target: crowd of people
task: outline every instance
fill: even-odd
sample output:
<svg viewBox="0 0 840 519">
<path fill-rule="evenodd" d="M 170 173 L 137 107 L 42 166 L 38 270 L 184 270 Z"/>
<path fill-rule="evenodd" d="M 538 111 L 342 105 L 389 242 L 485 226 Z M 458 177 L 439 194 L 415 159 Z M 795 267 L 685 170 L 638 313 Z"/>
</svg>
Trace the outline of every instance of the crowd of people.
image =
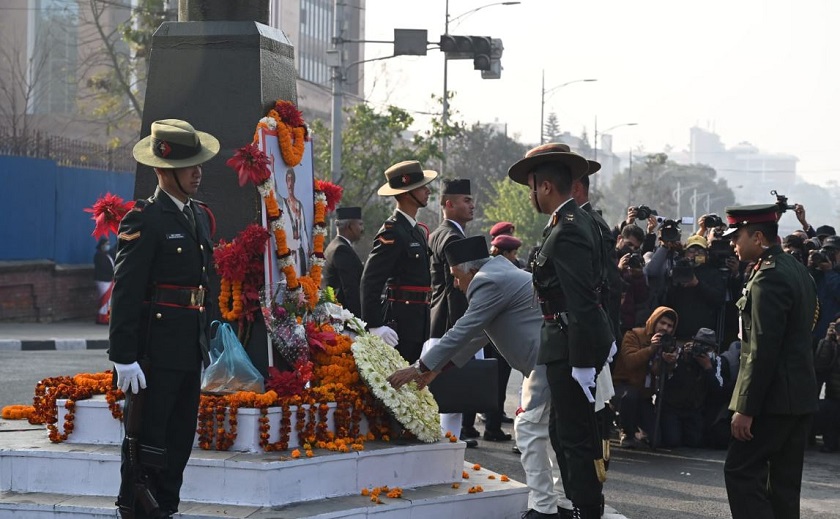
<svg viewBox="0 0 840 519">
<path fill-rule="evenodd" d="M 792 207 L 804 229 L 780 240 L 777 221 L 787 204 L 727 208 L 726 219 L 705 214 L 697 231 L 683 240 L 679 221 L 659 220 L 646 206 L 630 207 L 625 220 L 612 229 L 589 202 L 589 177 L 601 168 L 558 142 L 535 147 L 509 168 L 509 180 L 527 186 L 532 207 L 547 218 L 542 241 L 521 264 L 514 223 L 498 222 L 491 230 L 491 242 L 466 232 L 476 208 L 468 180 L 445 180 L 440 199 L 443 222 L 432 232 L 416 219 L 419 208 L 426 207 L 437 172 L 423 169 L 417 161 L 403 161 L 388 168 L 379 195 L 394 198 L 395 210 L 376 233 L 370 254 L 363 263 L 351 247 L 363 234 L 361 207 L 338 208 L 336 226 L 338 235 L 326 249 L 325 283 L 335 288 L 338 300 L 365 320 L 369 331 L 397 350 L 411 365 L 388 377 L 395 388 L 414 381 L 422 388 L 453 367 L 461 384 L 488 383 L 486 379 L 472 379 L 468 364 L 494 356 L 496 392 L 486 399 L 484 441 L 511 441 L 500 425 L 511 421 L 530 493 L 525 519 L 552 517 L 587 519 L 603 516 L 609 435 L 616 424 L 621 447 L 728 447 L 724 475 L 733 517 L 797 517 L 805 444 L 818 433 L 823 437 L 822 451 L 837 451 L 840 407 L 840 353 L 837 340 L 840 239 L 828 225 L 812 229 L 800 204 Z M 200 367 L 206 360 L 208 329 L 205 295 L 212 248 L 210 208 L 193 197 L 201 183 L 201 164 L 219 152 L 218 140 L 178 119 L 153 122 L 150 136 L 136 144 L 135 159 L 154 168 L 159 184 L 154 196 L 138 202 L 120 224 L 112 292 L 109 359 L 115 364 L 118 385 L 128 396 L 126 415 L 141 408 L 142 426 L 124 441 L 119 507 L 122 517 L 170 517 L 177 512 L 184 469 L 190 454 L 198 403 Z M 443 421 L 445 429 L 476 445 L 475 406 L 453 394 L 445 395 L 451 412 Z M 167 452 L 166 462 L 137 485 L 136 442 Z M 505 388 L 512 368 L 524 375 L 519 406 L 514 418 L 504 415 Z M 548 446 L 555 452 L 566 502 L 561 502 L 548 457 Z M 817 401 L 823 384 L 826 399 Z"/>
</svg>

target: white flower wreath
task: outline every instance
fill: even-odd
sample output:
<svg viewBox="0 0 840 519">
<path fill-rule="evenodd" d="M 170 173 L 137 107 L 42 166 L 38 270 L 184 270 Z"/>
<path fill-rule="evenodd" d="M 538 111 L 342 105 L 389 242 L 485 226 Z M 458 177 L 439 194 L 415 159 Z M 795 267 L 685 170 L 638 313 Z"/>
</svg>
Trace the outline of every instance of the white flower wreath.
<svg viewBox="0 0 840 519">
<path fill-rule="evenodd" d="M 440 428 L 439 407 L 427 387 L 419 391 L 414 381 L 395 390 L 386 379 L 397 370 L 409 366 L 395 349 L 387 345 L 380 337 L 367 333 L 357 337 L 351 348 L 361 377 L 377 398 L 381 400 L 397 420 L 420 440 L 429 443 L 440 441 Z"/>
</svg>

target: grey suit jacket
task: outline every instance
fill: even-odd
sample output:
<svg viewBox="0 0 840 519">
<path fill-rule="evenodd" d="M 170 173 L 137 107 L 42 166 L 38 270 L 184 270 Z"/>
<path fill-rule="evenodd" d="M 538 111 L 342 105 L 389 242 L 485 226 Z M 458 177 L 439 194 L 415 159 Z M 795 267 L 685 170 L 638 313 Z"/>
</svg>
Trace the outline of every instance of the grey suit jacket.
<svg viewBox="0 0 840 519">
<path fill-rule="evenodd" d="M 431 370 L 439 371 L 451 360 L 456 366 L 462 366 L 485 345 L 488 336 L 508 363 L 528 378 L 533 372 L 540 343 L 542 316 L 534 297 L 530 274 L 518 268 L 503 256 L 497 256 L 482 266 L 471 282 L 467 291 L 468 308 L 463 316 L 444 335 L 439 342 L 421 357 L 423 364 Z M 529 405 L 523 402 L 523 408 L 527 409 L 547 400 L 548 386 L 543 374 L 535 388 L 532 380 L 531 401 Z"/>
</svg>

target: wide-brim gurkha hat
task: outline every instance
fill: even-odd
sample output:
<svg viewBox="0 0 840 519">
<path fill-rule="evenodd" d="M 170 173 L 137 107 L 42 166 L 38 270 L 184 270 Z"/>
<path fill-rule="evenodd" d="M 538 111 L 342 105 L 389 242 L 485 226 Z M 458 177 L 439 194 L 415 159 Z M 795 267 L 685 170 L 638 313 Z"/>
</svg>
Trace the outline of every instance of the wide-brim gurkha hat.
<svg viewBox="0 0 840 519">
<path fill-rule="evenodd" d="M 475 236 L 453 241 L 444 247 L 444 253 L 448 264 L 452 266 L 489 257 L 489 252 L 486 240 L 483 236 Z"/>
<path fill-rule="evenodd" d="M 588 168 L 587 175 L 591 175 L 596 173 L 600 170 L 602 166 L 599 162 L 592 160 L 587 160 L 588 166 Z"/>
<path fill-rule="evenodd" d="M 137 162 L 155 168 L 184 168 L 199 165 L 211 159 L 219 152 L 220 146 L 219 141 L 211 134 L 197 130 L 188 122 L 176 119 L 165 119 L 152 122 L 150 135 L 140 140 L 133 148 L 133 156 Z"/>
<path fill-rule="evenodd" d="M 561 143 L 548 143 L 533 148 L 526 153 L 524 157 L 515 163 L 509 168 L 508 175 L 511 180 L 520 184 L 528 185 L 528 175 L 543 164 L 556 163 L 563 165 L 570 173 L 573 181 L 581 178 L 589 172 L 589 164 L 586 158 L 576 153 L 572 152 L 568 145 Z"/>
<path fill-rule="evenodd" d="M 404 193 L 425 185 L 429 183 L 437 177 L 438 173 L 432 170 L 424 170 L 418 161 L 412 160 L 396 163 L 385 171 L 386 184 L 377 189 L 380 196 L 393 196 Z"/>
<path fill-rule="evenodd" d="M 779 206 L 776 204 L 762 204 L 758 205 L 734 206 L 725 209 L 728 228 L 721 236 L 731 238 L 736 233 L 738 229 L 750 224 L 763 223 L 777 223 L 779 216 Z"/>
</svg>

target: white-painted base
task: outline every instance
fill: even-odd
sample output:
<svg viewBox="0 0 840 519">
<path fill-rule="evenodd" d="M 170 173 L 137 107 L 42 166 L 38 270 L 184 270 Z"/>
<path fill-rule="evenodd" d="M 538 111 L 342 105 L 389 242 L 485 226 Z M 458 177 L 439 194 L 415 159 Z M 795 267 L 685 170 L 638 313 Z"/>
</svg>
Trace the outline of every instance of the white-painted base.
<svg viewBox="0 0 840 519">
<path fill-rule="evenodd" d="M 122 442 L 123 434 L 122 422 L 114 419 L 103 395 L 98 395 L 89 399 L 77 401 L 74 420 L 74 429 L 65 442 L 73 444 L 118 445 Z M 259 443 L 259 426 L 260 410 L 251 408 L 239 408 L 237 412 L 237 437 L 229 450 L 239 452 L 264 452 Z M 275 442 L 279 440 L 281 408 L 273 407 L 267 410 L 270 425 L 269 434 L 269 442 Z M 289 442 L 290 450 L 302 444 L 295 429 L 297 406 L 292 406 L 290 423 L 291 431 Z M 57 426 L 61 432 L 67 411 L 65 408 L 66 400 L 57 400 L 58 414 Z M 327 430 L 335 431 L 334 416 L 336 403 L 328 403 L 329 409 L 327 416 Z M 368 433 L 368 420 L 363 416 L 359 424 L 360 436 Z M 194 442 L 194 447 L 198 447 L 198 433 Z M 226 430 L 230 430 L 226 414 Z"/>
</svg>

